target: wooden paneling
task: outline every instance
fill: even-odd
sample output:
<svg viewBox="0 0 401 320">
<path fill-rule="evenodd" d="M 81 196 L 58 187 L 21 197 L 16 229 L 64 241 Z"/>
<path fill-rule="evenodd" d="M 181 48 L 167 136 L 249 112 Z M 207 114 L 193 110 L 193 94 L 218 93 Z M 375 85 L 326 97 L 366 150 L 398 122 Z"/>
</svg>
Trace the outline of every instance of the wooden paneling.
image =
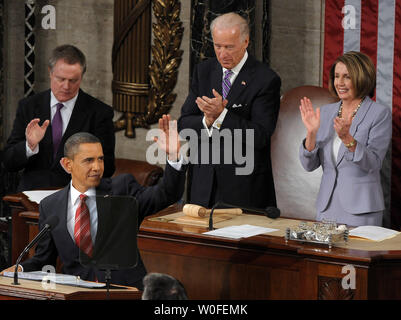
<svg viewBox="0 0 401 320">
<path fill-rule="evenodd" d="M 401 299 L 401 251 L 369 251 L 334 247 L 331 249 L 321 246 L 290 241 L 286 242 L 284 238 L 264 235 L 234 240 L 204 235 L 206 228 L 172 223 L 152 221 L 150 216 L 142 223 L 138 237 L 138 246 L 148 272 L 158 272 L 170 274 L 181 281 L 191 299 Z M 17 247 L 13 247 L 13 257 L 19 255 L 18 246 L 23 248 L 30 238 L 34 236 L 37 218 L 37 213 L 18 213 L 16 205 L 13 217 L 13 230 L 19 229 Z M 343 272 L 343 266 L 353 266 L 355 273 L 355 289 L 342 288 L 342 278 L 348 274 Z M 182 210 L 177 206 L 172 206 L 155 215 L 163 215 Z M 25 245 L 21 239 L 25 239 Z M 17 236 L 13 234 L 13 239 Z"/>
</svg>

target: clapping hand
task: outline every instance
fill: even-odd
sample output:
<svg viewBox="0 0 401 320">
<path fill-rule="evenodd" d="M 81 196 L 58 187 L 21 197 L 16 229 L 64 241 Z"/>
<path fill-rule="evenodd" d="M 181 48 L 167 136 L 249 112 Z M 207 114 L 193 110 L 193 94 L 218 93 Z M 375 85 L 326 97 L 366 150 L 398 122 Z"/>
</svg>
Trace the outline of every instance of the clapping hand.
<svg viewBox="0 0 401 320">
<path fill-rule="evenodd" d="M 346 139 L 350 134 L 349 133 L 350 128 L 352 123 L 352 115 L 351 113 L 348 119 L 340 118 L 338 117 L 334 118 L 334 128 L 337 133 L 338 137 L 342 140 Z"/>
<path fill-rule="evenodd" d="M 212 91 L 214 98 L 210 98 L 206 96 L 198 97 L 195 101 L 198 107 L 204 114 L 206 123 L 209 128 L 219 116 L 224 109 L 228 102 L 225 98 L 224 101 L 222 97 L 214 88 Z"/>
<path fill-rule="evenodd" d="M 32 120 L 31 120 L 27 126 L 25 132 L 26 141 L 28 142 L 28 145 L 31 150 L 34 150 L 39 143 L 43 138 L 47 129 L 48 125 L 49 127 L 50 121 L 46 119 L 40 127 L 39 123 L 40 119 L 36 118 Z"/>
</svg>

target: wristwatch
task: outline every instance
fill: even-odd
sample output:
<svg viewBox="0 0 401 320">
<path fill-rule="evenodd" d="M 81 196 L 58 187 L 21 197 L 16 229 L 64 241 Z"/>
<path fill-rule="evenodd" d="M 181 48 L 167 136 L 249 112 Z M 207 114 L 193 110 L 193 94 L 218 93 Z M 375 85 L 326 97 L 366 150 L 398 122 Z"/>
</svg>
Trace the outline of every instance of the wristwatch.
<svg viewBox="0 0 401 320">
<path fill-rule="evenodd" d="M 354 138 L 350 143 L 346 144 L 345 145 L 344 143 L 345 147 L 349 148 L 354 146 L 356 144 L 356 140 Z"/>
</svg>

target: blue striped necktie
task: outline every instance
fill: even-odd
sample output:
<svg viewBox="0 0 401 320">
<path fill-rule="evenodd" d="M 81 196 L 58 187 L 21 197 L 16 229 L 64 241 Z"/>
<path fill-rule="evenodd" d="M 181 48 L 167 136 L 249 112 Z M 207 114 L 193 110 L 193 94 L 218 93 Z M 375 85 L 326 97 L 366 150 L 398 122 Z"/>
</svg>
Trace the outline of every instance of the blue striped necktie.
<svg viewBox="0 0 401 320">
<path fill-rule="evenodd" d="M 232 71 L 228 69 L 228 70 L 225 71 L 222 86 L 222 94 L 223 100 L 226 99 L 227 96 L 230 90 L 231 86 L 230 78 L 233 73 Z"/>
</svg>

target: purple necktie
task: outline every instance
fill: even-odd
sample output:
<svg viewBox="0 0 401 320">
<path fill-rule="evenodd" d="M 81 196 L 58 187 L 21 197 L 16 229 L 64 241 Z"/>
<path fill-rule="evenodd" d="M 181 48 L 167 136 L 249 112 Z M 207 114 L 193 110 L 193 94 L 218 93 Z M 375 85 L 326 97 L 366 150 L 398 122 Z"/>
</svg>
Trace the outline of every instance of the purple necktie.
<svg viewBox="0 0 401 320">
<path fill-rule="evenodd" d="M 231 87 L 231 85 L 230 78 L 233 73 L 231 70 L 226 70 L 224 74 L 224 76 L 222 86 L 222 94 L 223 100 L 226 99 L 227 96 Z"/>
<path fill-rule="evenodd" d="M 61 103 L 57 103 L 57 110 L 52 120 L 52 127 L 53 147 L 53 155 L 55 159 L 58 149 L 59 145 L 61 141 L 62 137 L 63 122 L 62 121 L 60 109 L 65 106 Z"/>
</svg>

